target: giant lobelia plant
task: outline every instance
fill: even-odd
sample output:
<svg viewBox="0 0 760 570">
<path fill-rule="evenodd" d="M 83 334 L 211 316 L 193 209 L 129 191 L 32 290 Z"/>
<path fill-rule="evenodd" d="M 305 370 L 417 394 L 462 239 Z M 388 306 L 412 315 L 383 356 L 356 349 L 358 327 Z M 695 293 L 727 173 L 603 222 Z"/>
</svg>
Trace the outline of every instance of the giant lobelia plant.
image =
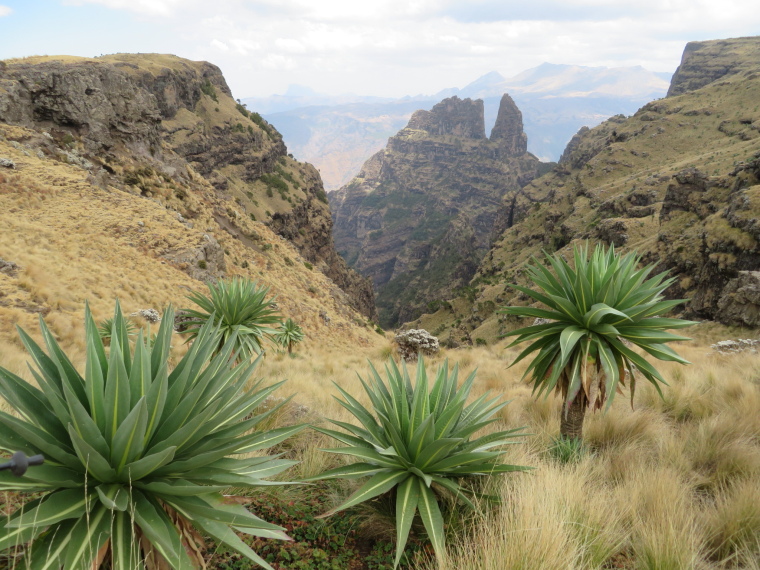
<svg viewBox="0 0 760 570">
<path fill-rule="evenodd" d="M 272 340 L 277 331 L 271 327 L 281 322 L 281 316 L 273 304 L 273 299 L 268 298 L 269 289 L 245 278 L 235 277 L 229 280 L 221 280 L 216 283 L 209 283 L 209 296 L 195 292 L 187 297 L 201 309 L 184 309 L 185 325 L 190 340 L 194 339 L 205 323 L 212 321 L 220 327 L 222 335 L 219 341 L 219 349 L 234 333 L 241 358 L 246 359 L 263 352 L 264 339 Z"/>
<path fill-rule="evenodd" d="M 172 371 L 168 361 L 174 313 L 169 309 L 152 344 L 139 332 L 133 350 L 128 339 L 129 330 L 117 301 L 108 354 L 89 310 L 85 310 L 86 363 L 84 376 L 77 371 L 41 318 L 40 325 L 46 351 L 20 328 L 21 339 L 32 359 L 37 387 L 0 367 L 0 380 L 3 396 L 18 416 L 0 412 L 0 449 L 45 454 L 46 464 L 31 468 L 22 480 L 0 472 L 0 489 L 42 493 L 0 523 L 0 551 L 26 544 L 15 567 L 36 570 L 94 568 L 104 564 L 116 570 L 132 570 L 139 567 L 187 569 L 202 566 L 200 532 L 237 551 L 264 567 L 271 567 L 237 536 L 233 529 L 257 536 L 289 540 L 281 527 L 263 521 L 242 506 L 227 502 L 220 492 L 231 487 L 243 488 L 274 484 L 263 479 L 281 472 L 295 462 L 272 456 L 250 457 L 246 455 L 279 443 L 301 428 L 297 426 L 255 432 L 256 425 L 277 408 L 258 414 L 257 409 L 279 384 L 262 389 L 260 380 L 250 389 L 247 384 L 258 361 L 236 367 L 236 335 L 232 334 L 219 351 L 219 328 L 210 322 L 200 328 L 191 346 Z"/>
<path fill-rule="evenodd" d="M 369 410 L 336 384 L 343 398 L 336 400 L 357 419 L 360 425 L 330 420 L 346 432 L 323 428 L 314 428 L 346 445 L 324 451 L 360 458 L 360 462 L 329 470 L 311 479 L 316 480 L 334 478 L 353 479 L 370 478 L 341 504 L 323 515 L 325 517 L 395 489 L 397 545 L 395 565 L 400 562 L 417 510 L 439 561 L 445 554 L 444 523 L 439 501 L 445 493 L 464 505 L 475 508 L 469 497 L 478 495 L 463 480 L 493 474 L 526 470 L 526 467 L 498 463 L 497 459 L 506 452 L 501 448 L 513 440 L 523 428 L 492 432 L 473 438 L 474 434 L 499 419 L 493 417 L 506 403 L 497 404 L 498 396 L 490 400 L 488 393 L 467 404 L 475 377 L 474 371 L 458 388 L 458 367 L 449 372 L 448 361 L 440 367 L 430 387 L 423 359 L 419 359 L 414 386 L 404 364 L 400 371 L 391 358 L 385 368 L 387 383 L 371 365 L 371 376 L 367 382 L 359 378 L 372 404 Z"/>
<path fill-rule="evenodd" d="M 573 249 L 574 269 L 558 254 L 546 254 L 547 268 L 536 259 L 525 268 L 529 278 L 541 292 L 517 285 L 511 286 L 547 307 L 507 306 L 502 312 L 509 315 L 544 319 L 549 321 L 513 331 L 504 336 L 516 336 L 510 347 L 525 342 L 530 343 L 513 362 L 512 366 L 532 353 L 536 355 L 523 376 L 532 378 L 534 394 L 538 396 L 557 390 L 565 402 L 561 418 L 561 437 L 568 439 L 581 439 L 586 408 L 600 409 L 611 405 L 615 392 L 629 379 L 631 405 L 634 397 L 637 372 L 653 384 L 659 393 L 666 382 L 656 368 L 633 348 L 637 347 L 657 359 L 689 364 L 665 343 L 690 339 L 666 331 L 690 326 L 695 322 L 661 316 L 685 301 L 664 299 L 663 292 L 674 282 L 663 273 L 650 277 L 654 265 L 639 268 L 640 258 L 634 253 L 619 256 L 611 245 L 607 250 L 598 244 L 589 258 L 588 244 Z"/>
</svg>

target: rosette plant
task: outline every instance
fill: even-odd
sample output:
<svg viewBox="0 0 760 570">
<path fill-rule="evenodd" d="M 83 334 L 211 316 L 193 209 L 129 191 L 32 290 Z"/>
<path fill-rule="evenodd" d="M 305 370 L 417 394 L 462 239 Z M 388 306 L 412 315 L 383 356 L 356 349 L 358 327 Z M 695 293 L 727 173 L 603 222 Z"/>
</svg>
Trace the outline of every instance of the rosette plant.
<svg viewBox="0 0 760 570">
<path fill-rule="evenodd" d="M 506 403 L 496 403 L 498 397 L 490 399 L 488 393 L 467 404 L 475 377 L 474 372 L 457 388 L 458 369 L 449 372 L 447 361 L 440 367 L 430 387 L 424 363 L 421 357 L 417 365 L 416 381 L 414 386 L 404 364 L 401 371 L 391 359 L 385 367 L 386 382 L 370 364 L 371 375 L 367 383 L 359 377 L 372 405 L 369 410 L 336 384 L 343 399 L 335 399 L 358 420 L 359 425 L 330 420 L 345 432 L 324 428 L 314 428 L 346 445 L 324 451 L 356 457 L 359 462 L 330 470 L 310 479 L 317 480 L 335 478 L 353 479 L 370 478 L 341 504 L 323 515 L 325 517 L 388 492 L 395 492 L 397 544 L 395 566 L 399 564 L 417 510 L 439 561 L 445 556 L 444 523 L 439 501 L 444 494 L 469 507 L 475 508 L 469 497 L 478 496 L 462 480 L 493 474 L 526 470 L 527 467 L 504 464 L 496 461 L 505 452 L 501 447 L 512 442 L 523 428 L 492 432 L 472 439 L 474 434 L 498 419 L 493 417 Z"/>
<path fill-rule="evenodd" d="M 240 359 L 249 359 L 253 356 L 262 353 L 264 339 L 272 339 L 277 330 L 271 327 L 281 322 L 281 316 L 273 304 L 273 299 L 268 298 L 269 288 L 245 278 L 236 277 L 229 280 L 221 280 L 216 283 L 209 283 L 209 296 L 196 292 L 188 296 L 201 309 L 184 309 L 185 330 L 189 335 L 189 340 L 193 340 L 206 322 L 212 320 L 220 329 L 222 334 L 219 340 L 219 350 L 234 334 L 236 339 L 235 349 L 239 351 Z"/>
<path fill-rule="evenodd" d="M 511 286 L 547 307 L 510 306 L 500 312 L 510 315 L 543 319 L 549 321 L 509 332 L 506 336 L 516 336 L 510 347 L 525 342 L 531 342 L 513 362 L 512 366 L 532 353 L 536 355 L 523 376 L 532 379 L 534 394 L 538 396 L 556 390 L 564 400 L 561 422 L 561 436 L 566 439 L 581 439 L 586 408 L 607 409 L 611 404 L 615 393 L 628 379 L 632 406 L 636 384 L 636 375 L 640 374 L 662 394 L 660 386 L 666 382 L 656 368 L 634 350 L 635 346 L 659 360 L 689 364 L 665 343 L 690 339 L 666 331 L 691 326 L 693 321 L 661 317 L 685 300 L 665 300 L 662 293 L 675 281 L 662 272 L 650 278 L 654 265 L 639 268 L 640 257 L 632 252 L 620 257 L 612 247 L 596 246 L 590 258 L 587 244 L 573 248 L 574 269 L 558 254 L 545 254 L 548 268 L 535 259 L 525 268 L 528 276 L 541 292 L 517 285 Z"/>
<path fill-rule="evenodd" d="M 292 319 L 288 318 L 277 331 L 274 336 L 275 341 L 281 345 L 287 347 L 289 354 L 292 354 L 292 346 L 300 342 L 304 339 L 304 334 L 302 328 L 296 323 Z"/>
<path fill-rule="evenodd" d="M 0 471 L 0 489 L 42 493 L 0 523 L 0 551 L 26 544 L 15 567 L 38 570 L 96 568 L 103 564 L 115 570 L 130 570 L 143 567 L 185 569 L 202 567 L 200 532 L 239 552 L 265 568 L 271 568 L 236 535 L 233 529 L 261 537 L 289 539 L 281 527 L 266 522 L 241 506 L 224 500 L 222 490 L 274 484 L 263 479 L 282 471 L 294 463 L 274 456 L 248 457 L 250 453 L 275 445 L 300 429 L 296 426 L 258 432 L 255 425 L 275 410 L 257 414 L 257 408 L 279 385 L 262 388 L 260 381 L 250 388 L 246 385 L 258 362 L 235 365 L 235 334 L 218 350 L 219 327 L 210 321 L 199 329 L 194 342 L 172 371 L 168 362 L 174 312 L 169 308 L 152 345 L 139 332 L 133 350 L 129 343 L 127 326 L 117 302 L 111 335 L 110 351 L 106 352 L 91 313 L 86 309 L 86 363 L 84 376 L 77 371 L 41 318 L 40 325 L 46 351 L 20 328 L 19 334 L 32 359 L 37 387 L 0 367 L 0 386 L 3 396 L 18 416 L 0 412 L 0 449 L 45 455 L 45 465 L 30 468 L 22 479 Z"/>
</svg>

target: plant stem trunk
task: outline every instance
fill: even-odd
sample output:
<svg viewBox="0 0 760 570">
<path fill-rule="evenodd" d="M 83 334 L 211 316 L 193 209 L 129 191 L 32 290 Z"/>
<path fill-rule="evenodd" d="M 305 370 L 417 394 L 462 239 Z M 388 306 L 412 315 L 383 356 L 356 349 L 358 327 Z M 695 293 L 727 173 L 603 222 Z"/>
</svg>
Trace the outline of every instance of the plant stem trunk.
<svg viewBox="0 0 760 570">
<path fill-rule="evenodd" d="M 561 413 L 561 417 L 560 434 L 563 439 L 573 439 L 582 440 L 583 424 L 587 406 L 585 392 L 581 389 L 574 399 L 571 402 L 567 410 L 564 403 Z"/>
</svg>

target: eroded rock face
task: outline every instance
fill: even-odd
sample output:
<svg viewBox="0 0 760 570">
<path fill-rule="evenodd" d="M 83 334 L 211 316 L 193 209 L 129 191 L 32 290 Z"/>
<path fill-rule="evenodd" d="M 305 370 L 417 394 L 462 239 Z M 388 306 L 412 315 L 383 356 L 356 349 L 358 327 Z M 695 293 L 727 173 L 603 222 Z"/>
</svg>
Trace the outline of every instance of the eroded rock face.
<svg viewBox="0 0 760 570">
<path fill-rule="evenodd" d="M 440 349 L 437 337 L 433 336 L 424 329 L 409 329 L 398 334 L 393 338 L 397 345 L 399 354 L 404 361 L 410 362 L 417 361 L 419 353 L 425 356 L 430 356 L 438 353 Z"/>
<path fill-rule="evenodd" d="M 565 148 L 558 162 L 560 164 L 565 164 L 570 162 L 570 158 L 573 154 L 578 148 L 584 135 L 590 130 L 587 126 L 582 126 L 579 130 L 572 138 L 568 143 Z"/>
<path fill-rule="evenodd" d="M 426 309 L 428 303 L 452 296 L 454 290 L 467 284 L 490 245 L 495 223 L 504 199 L 515 193 L 536 175 L 539 160 L 524 151 L 522 124 L 519 112 L 507 96 L 503 101 L 492 140 L 485 139 L 482 102 L 452 98 L 442 101 L 429 112 L 416 112 L 406 128 L 390 139 L 386 148 L 369 159 L 358 176 L 349 184 L 330 195 L 335 223 L 335 241 L 338 250 L 352 267 L 371 279 L 377 292 L 381 323 L 386 327 L 413 320 Z"/>
<path fill-rule="evenodd" d="M 422 130 L 432 135 L 438 136 L 451 135 L 464 138 L 481 139 L 485 138 L 484 107 L 482 100 L 460 99 L 454 96 L 435 105 L 430 111 L 420 110 L 413 114 L 406 128 L 414 130 Z"/>
<path fill-rule="evenodd" d="M 760 327 L 760 271 L 741 271 L 737 277 L 730 280 L 722 290 L 720 299 L 718 300 L 716 317 L 721 322 L 737 326 Z"/>
<path fill-rule="evenodd" d="M 79 63 L 66 63 L 55 60 L 32 64 L 18 64 L 0 69 L 0 121 L 29 127 L 64 128 L 82 136 L 89 150 L 95 152 L 112 149 L 119 142 L 143 151 L 160 148 L 160 134 L 161 114 L 154 96 L 137 85 L 116 66 L 110 63 L 85 60 Z"/>
<path fill-rule="evenodd" d="M 667 96 L 674 96 L 699 89 L 725 76 L 745 70 L 754 71 L 755 67 L 754 62 L 760 61 L 760 37 L 747 37 L 732 39 L 690 42 L 686 45 L 681 62 L 674 75 Z"/>
<path fill-rule="evenodd" d="M 500 150 L 504 157 L 517 157 L 523 155 L 527 152 L 527 136 L 523 129 L 523 125 L 522 114 L 510 96 L 505 93 L 501 99 L 496 121 L 491 133 L 490 140 L 499 143 Z"/>
<path fill-rule="evenodd" d="M 214 282 L 218 279 L 225 277 L 227 268 L 223 249 L 215 238 L 205 233 L 200 242 L 182 249 L 165 253 L 162 257 L 181 268 L 193 278 L 206 282 Z"/>
</svg>

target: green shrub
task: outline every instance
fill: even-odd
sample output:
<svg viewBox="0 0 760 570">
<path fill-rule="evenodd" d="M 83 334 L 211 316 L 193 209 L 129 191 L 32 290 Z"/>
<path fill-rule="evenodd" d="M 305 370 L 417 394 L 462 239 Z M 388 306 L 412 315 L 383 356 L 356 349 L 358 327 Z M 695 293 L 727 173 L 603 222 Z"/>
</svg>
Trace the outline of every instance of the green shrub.
<svg viewBox="0 0 760 570">
<path fill-rule="evenodd" d="M 254 123 L 268 134 L 270 134 L 269 126 L 259 113 L 255 112 L 250 112 L 249 117 Z"/>
<path fill-rule="evenodd" d="M 221 333 L 217 349 L 219 350 L 233 337 L 236 352 L 239 351 L 239 359 L 246 360 L 256 354 L 263 353 L 263 339 L 270 339 L 276 331 L 269 326 L 280 322 L 281 318 L 277 310 L 272 307 L 272 299 L 268 299 L 269 289 L 245 278 L 235 278 L 228 280 L 220 280 L 215 284 L 209 283 L 209 297 L 196 291 L 187 297 L 202 309 L 184 309 L 185 314 L 188 318 L 186 332 L 190 335 L 188 340 L 193 340 L 210 320 L 220 327 Z"/>
<path fill-rule="evenodd" d="M 218 103 L 218 99 L 215 87 L 210 81 L 209 79 L 205 79 L 201 86 L 201 91 L 212 99 Z"/>
<path fill-rule="evenodd" d="M 273 188 L 279 192 L 286 193 L 290 190 L 287 183 L 283 180 L 276 174 L 265 174 L 267 173 L 261 175 L 260 180 L 264 182 L 267 186 Z"/>
<path fill-rule="evenodd" d="M 304 266 L 309 270 L 313 270 L 313 265 L 309 262 L 304 262 Z"/>
<path fill-rule="evenodd" d="M 546 319 L 550 322 L 518 329 L 505 335 L 517 337 L 510 346 L 527 341 L 533 341 L 514 361 L 513 365 L 532 353 L 538 353 L 523 375 L 531 377 L 535 395 L 547 394 L 554 390 L 561 394 L 565 402 L 562 415 L 561 436 L 580 439 L 586 408 L 608 409 L 619 384 L 625 385 L 626 370 L 629 376 L 631 404 L 634 398 L 636 373 L 640 373 L 661 393 L 659 384 L 666 384 L 659 372 L 644 358 L 625 344 L 633 344 L 657 359 L 688 363 L 664 343 L 689 339 L 665 331 L 690 326 L 694 322 L 660 316 L 680 304 L 684 300 L 663 300 L 663 292 L 675 279 L 665 279 L 665 272 L 650 278 L 654 265 L 636 269 L 640 259 L 634 252 L 619 257 L 612 246 L 607 250 L 599 244 L 589 259 L 587 245 L 574 247 L 574 269 L 558 254 L 545 256 L 553 272 L 533 258 L 533 263 L 526 268 L 528 276 L 543 292 L 537 292 L 518 285 L 512 287 L 545 305 L 548 309 L 519 306 L 508 307 L 500 312 L 509 315 Z"/>
<path fill-rule="evenodd" d="M 237 103 L 236 104 L 236 110 L 242 115 L 247 118 L 249 118 L 249 113 L 245 106 L 243 104 Z"/>
<path fill-rule="evenodd" d="M 479 337 L 475 339 L 476 343 L 476 346 L 487 346 L 488 342 L 484 339 Z"/>
<path fill-rule="evenodd" d="M 199 260 L 197 263 L 198 268 L 205 270 L 207 269 L 207 262 L 204 260 Z"/>
<path fill-rule="evenodd" d="M 359 378 L 372 404 L 368 410 L 336 383 L 336 387 L 344 399 L 338 402 L 357 419 L 362 427 L 335 420 L 331 422 L 349 433 L 323 428 L 314 428 L 347 446 L 325 450 L 358 458 L 362 461 L 327 471 L 311 479 L 339 478 L 344 479 L 371 478 L 343 502 L 322 516 L 327 516 L 391 491 L 395 489 L 397 545 L 395 565 L 400 561 L 417 509 L 438 558 L 444 555 L 443 517 L 439 505 L 440 495 L 446 495 L 468 507 L 475 508 L 469 497 L 483 497 L 465 484 L 466 480 L 489 474 L 520 471 L 528 468 L 497 463 L 504 450 L 493 450 L 510 442 L 522 428 L 492 433 L 471 440 L 472 435 L 497 419 L 493 417 L 506 403 L 496 404 L 497 397 L 489 400 L 487 393 L 468 405 L 466 403 L 475 378 L 474 372 L 457 388 L 458 367 L 449 374 L 448 361 L 439 369 L 430 390 L 423 359 L 419 359 L 414 387 L 404 364 L 400 371 L 391 358 L 386 366 L 387 383 L 372 366 L 369 382 Z"/>
<path fill-rule="evenodd" d="M 140 331 L 132 350 L 125 320 L 117 302 L 113 320 L 111 346 L 108 354 L 88 308 L 85 313 L 86 370 L 80 375 L 41 318 L 40 325 L 46 351 L 20 328 L 19 334 L 32 359 L 37 382 L 33 385 L 0 367 L 0 390 L 19 417 L 0 411 L 0 448 L 46 455 L 46 464 L 31 468 L 22 479 L 0 471 L 0 489 L 41 494 L 4 519 L 0 532 L 0 551 L 25 544 L 17 567 L 40 569 L 92 568 L 102 547 L 110 541 L 109 568 L 142 568 L 148 556 L 160 567 L 195 568 L 203 561 L 194 534 L 203 533 L 265 567 L 271 567 L 236 536 L 232 528 L 255 536 L 289 539 L 281 527 L 264 522 L 240 505 L 226 501 L 220 493 L 229 488 L 250 488 L 270 483 L 261 479 L 281 472 L 296 462 L 270 457 L 250 457 L 250 453 L 277 444 L 301 429 L 297 426 L 266 432 L 254 432 L 256 425 L 275 410 L 259 415 L 251 414 L 280 384 L 261 389 L 261 380 L 251 389 L 246 386 L 257 363 L 234 366 L 235 336 L 218 351 L 219 329 L 209 322 L 198 331 L 193 344 L 172 371 L 168 365 L 174 315 L 169 307 L 153 343 L 148 343 Z"/>
</svg>

